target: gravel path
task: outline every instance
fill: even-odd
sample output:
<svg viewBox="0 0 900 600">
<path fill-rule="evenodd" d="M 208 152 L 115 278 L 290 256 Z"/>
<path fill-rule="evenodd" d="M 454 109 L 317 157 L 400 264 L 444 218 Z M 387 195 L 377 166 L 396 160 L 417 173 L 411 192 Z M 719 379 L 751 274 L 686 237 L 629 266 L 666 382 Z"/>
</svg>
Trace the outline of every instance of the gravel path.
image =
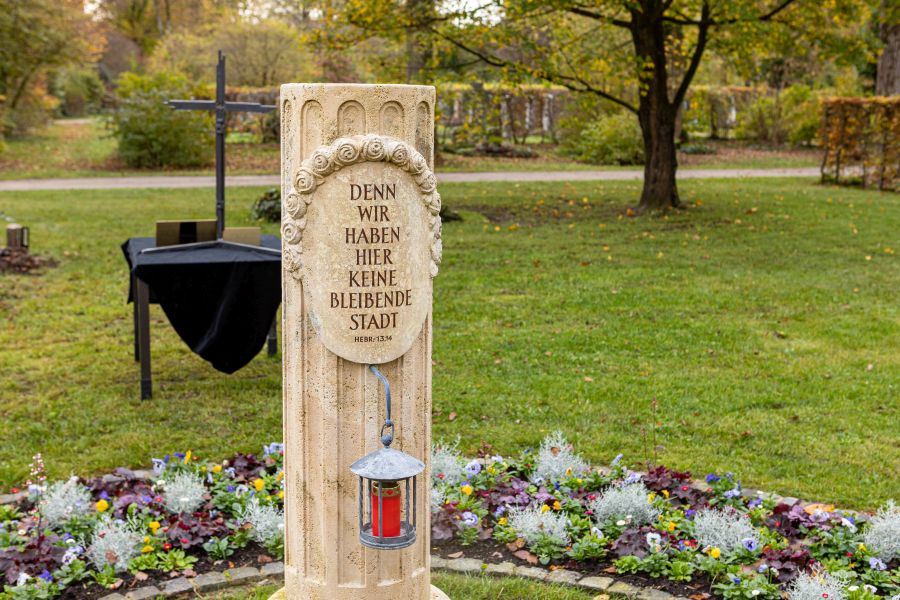
<svg viewBox="0 0 900 600">
<path fill-rule="evenodd" d="M 201 188 L 214 186 L 214 178 L 210 176 L 137 176 L 58 179 L 31 179 L 0 181 L 0 191 L 76 190 L 142 188 Z M 545 181 L 608 181 L 641 180 L 643 173 L 638 170 L 609 170 L 605 171 L 549 171 L 454 173 L 439 174 L 438 179 L 440 183 L 461 182 L 522 182 Z M 802 168 L 762 169 L 683 169 L 678 172 L 679 179 L 771 177 L 818 177 L 820 173 L 817 167 Z M 228 187 L 268 186 L 279 186 L 281 177 L 275 175 L 235 176 L 225 178 Z"/>
</svg>

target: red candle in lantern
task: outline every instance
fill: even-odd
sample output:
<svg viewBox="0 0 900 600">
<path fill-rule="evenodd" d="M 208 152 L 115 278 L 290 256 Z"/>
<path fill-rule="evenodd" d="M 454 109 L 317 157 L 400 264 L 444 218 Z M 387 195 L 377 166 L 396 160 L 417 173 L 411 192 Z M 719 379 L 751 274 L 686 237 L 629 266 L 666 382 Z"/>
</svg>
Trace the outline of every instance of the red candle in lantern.
<svg viewBox="0 0 900 600">
<path fill-rule="evenodd" d="M 398 537 L 401 533 L 400 523 L 401 519 L 401 495 L 399 482 L 393 481 L 384 481 L 380 482 L 374 481 L 371 486 L 371 496 L 372 530 L 374 536 L 380 536 L 379 521 L 383 525 L 384 537 Z M 379 486 L 383 516 L 379 520 Z"/>
</svg>

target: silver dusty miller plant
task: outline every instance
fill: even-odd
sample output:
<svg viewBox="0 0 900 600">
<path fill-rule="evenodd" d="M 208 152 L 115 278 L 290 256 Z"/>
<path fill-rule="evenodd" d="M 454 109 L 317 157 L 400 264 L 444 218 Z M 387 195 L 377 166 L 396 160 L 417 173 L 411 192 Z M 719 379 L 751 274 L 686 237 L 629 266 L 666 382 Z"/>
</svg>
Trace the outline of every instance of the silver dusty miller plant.
<svg viewBox="0 0 900 600">
<path fill-rule="evenodd" d="M 875 516 L 870 519 L 869 526 L 863 536 L 863 541 L 870 550 L 878 555 L 883 562 L 887 563 L 896 558 L 900 558 L 900 508 L 891 499 L 887 504 L 879 509 Z"/>
<path fill-rule="evenodd" d="M 175 475 L 171 480 L 165 481 L 163 499 L 167 509 L 175 513 L 191 513 L 198 509 L 205 502 L 206 489 L 202 480 L 192 473 L 182 472 Z"/>
<path fill-rule="evenodd" d="M 613 487 L 608 489 L 591 503 L 590 508 L 597 524 L 601 526 L 610 521 L 630 519 L 630 523 L 636 525 L 655 523 L 661 512 L 649 500 L 649 491 L 642 482 L 628 485 Z"/>
<path fill-rule="evenodd" d="M 465 473 L 463 461 L 458 450 L 459 437 L 451 444 L 440 442 L 433 443 L 432 448 L 431 466 L 432 470 L 432 480 L 435 485 L 446 484 L 454 486 L 462 482 L 465 478 Z"/>
<path fill-rule="evenodd" d="M 537 454 L 534 471 L 531 477 L 533 483 L 551 483 L 571 476 L 586 473 L 589 469 L 588 463 L 575 453 L 561 432 L 555 431 L 543 440 Z"/>
<path fill-rule="evenodd" d="M 68 480 L 56 482 L 50 486 L 44 495 L 40 507 L 41 514 L 50 526 L 54 527 L 62 525 L 72 518 L 86 515 L 90 513 L 93 507 L 90 492 L 87 487 L 79 483 L 76 477 L 72 477 Z"/>
<path fill-rule="evenodd" d="M 431 491 L 431 495 L 430 502 L 431 512 L 436 512 L 441 509 L 446 502 L 446 494 L 444 490 L 439 487 L 433 487 Z"/>
<path fill-rule="evenodd" d="M 261 505 L 256 498 L 251 498 L 242 512 L 240 517 L 243 522 L 248 523 L 252 526 L 250 534 L 255 541 L 265 546 L 269 546 L 283 538 L 284 534 L 284 515 L 276 506 Z"/>
<path fill-rule="evenodd" d="M 840 579 L 824 571 L 815 574 L 801 573 L 788 589 L 789 600 L 821 600 L 825 597 L 829 600 L 845 600 L 845 595 L 843 589 L 844 582 Z"/>
<path fill-rule="evenodd" d="M 91 543 L 88 547 L 85 555 L 98 570 L 103 570 L 107 565 L 111 565 L 117 573 L 126 570 L 131 559 L 138 555 L 140 551 L 141 536 L 129 527 L 125 522 L 104 516 L 96 525 Z"/>
<path fill-rule="evenodd" d="M 750 547 L 756 548 L 760 545 L 758 535 L 747 516 L 736 512 L 728 512 L 718 509 L 707 509 L 697 513 L 694 518 L 695 536 L 701 547 L 716 547 L 724 554 L 728 554 L 740 549 Z"/>
<path fill-rule="evenodd" d="M 540 507 L 531 507 L 523 509 L 511 509 L 508 514 L 508 523 L 516 532 L 521 537 L 530 545 L 536 544 L 544 536 L 548 536 L 561 546 L 567 546 L 570 540 L 567 530 L 568 519 L 563 515 L 553 511 L 542 511 Z"/>
</svg>

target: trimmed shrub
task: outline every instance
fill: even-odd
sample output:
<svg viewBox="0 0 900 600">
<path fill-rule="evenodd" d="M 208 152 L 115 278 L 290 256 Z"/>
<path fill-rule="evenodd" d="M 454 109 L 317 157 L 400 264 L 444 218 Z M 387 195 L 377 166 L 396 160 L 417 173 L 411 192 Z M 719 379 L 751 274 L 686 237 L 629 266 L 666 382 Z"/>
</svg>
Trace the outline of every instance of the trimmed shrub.
<svg viewBox="0 0 900 600">
<path fill-rule="evenodd" d="M 168 99 L 192 97 L 191 88 L 185 76 L 160 73 L 151 77 L 126 72 L 119 80 L 117 93 L 118 107 L 112 117 L 112 128 L 118 143 L 118 153 L 127 166 L 136 168 L 193 167 L 208 163 L 212 157 L 214 141 L 212 116 L 202 111 L 178 111 L 165 104 Z"/>
<path fill-rule="evenodd" d="M 95 113 L 99 110 L 104 92 L 104 86 L 96 70 L 90 68 L 79 67 L 62 70 L 56 77 L 51 88 L 52 93 L 60 99 L 59 113 L 63 116 L 74 117 Z"/>
<path fill-rule="evenodd" d="M 571 152 L 577 160 L 593 164 L 614 165 L 623 165 L 642 164 L 644 159 L 643 137 L 636 117 L 629 113 L 617 113 L 600 118 L 586 126 L 581 132 Z"/>
<path fill-rule="evenodd" d="M 863 98 L 855 97 L 831 98 L 823 101 L 820 141 L 825 150 L 825 157 L 822 164 L 822 180 L 840 183 L 861 183 L 863 187 L 876 187 L 881 190 L 898 190 L 897 183 L 900 178 L 900 96 Z"/>
<path fill-rule="evenodd" d="M 819 125 L 818 99 L 809 87 L 801 85 L 793 85 L 778 93 L 759 97 L 743 112 L 739 114 L 736 132 L 737 137 L 780 145 L 788 142 L 794 145 L 808 145 L 815 141 Z"/>
<path fill-rule="evenodd" d="M 281 218 L 281 194 L 280 189 L 272 188 L 259 197 L 252 206 L 251 211 L 251 216 L 255 219 L 270 222 L 280 222 Z"/>
</svg>

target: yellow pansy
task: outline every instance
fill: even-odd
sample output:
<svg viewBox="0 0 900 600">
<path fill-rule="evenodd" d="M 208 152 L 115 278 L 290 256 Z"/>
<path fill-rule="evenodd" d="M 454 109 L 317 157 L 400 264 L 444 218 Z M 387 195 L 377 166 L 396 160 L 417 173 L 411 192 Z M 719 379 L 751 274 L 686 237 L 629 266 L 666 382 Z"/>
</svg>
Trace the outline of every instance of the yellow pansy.
<svg viewBox="0 0 900 600">
<path fill-rule="evenodd" d="M 656 496 L 656 492 L 652 492 L 648 494 L 648 503 L 652 503 L 654 500 Z"/>
<path fill-rule="evenodd" d="M 222 468 L 222 466 L 217 464 L 212 469 L 213 473 L 217 473 L 221 472 Z"/>
<path fill-rule="evenodd" d="M 282 490 L 280 490 L 277 495 L 279 499 L 283 499 L 284 497 L 284 491 Z"/>
<path fill-rule="evenodd" d="M 670 521 L 667 526 L 668 531 L 671 532 L 675 531 L 677 525 L 676 524 L 674 521 Z"/>
<path fill-rule="evenodd" d="M 572 468 L 570 467 L 566 469 L 565 473 L 567 476 L 571 476 L 573 472 Z"/>
<path fill-rule="evenodd" d="M 718 547 L 714 547 L 710 549 L 708 553 L 712 558 L 716 559 L 720 558 L 721 554 L 721 550 Z"/>
<path fill-rule="evenodd" d="M 276 481 L 281 481 L 284 477 L 284 471 L 279 471 L 279 472 L 276 477 Z"/>
<path fill-rule="evenodd" d="M 505 517 L 500 517 L 502 518 L 498 519 L 498 524 L 501 525 L 507 525 L 508 521 L 509 520 Z"/>
<path fill-rule="evenodd" d="M 150 536 L 146 536 L 142 539 L 145 544 L 149 544 L 151 540 L 151 538 Z"/>
<path fill-rule="evenodd" d="M 100 512 L 104 512 L 109 508 L 109 504 L 107 500 L 103 499 L 97 501 L 95 505 L 97 511 Z"/>
<path fill-rule="evenodd" d="M 664 489 L 662 492 L 661 492 L 664 497 L 668 499 L 670 495 L 669 491 Z"/>
<path fill-rule="evenodd" d="M 184 460 L 184 464 L 188 464 L 190 462 L 192 455 L 192 454 L 191 450 L 188 450 L 185 455 Z"/>
<path fill-rule="evenodd" d="M 158 521 L 153 521 L 148 524 L 148 526 L 154 535 L 156 534 L 161 525 Z"/>
<path fill-rule="evenodd" d="M 154 551 L 153 547 L 149 545 L 145 545 L 142 549 L 142 553 L 149 553 Z"/>
<path fill-rule="evenodd" d="M 462 486 L 461 486 L 460 490 L 467 496 L 472 494 L 474 490 L 472 486 L 467 484 Z"/>
<path fill-rule="evenodd" d="M 859 543 L 858 546 L 858 550 L 861 551 L 867 551 L 867 548 L 864 543 Z"/>
<path fill-rule="evenodd" d="M 547 512 L 551 509 L 550 508 L 548 505 L 544 504 L 543 506 L 542 504 L 541 511 L 543 513 Z"/>
<path fill-rule="evenodd" d="M 263 490 L 265 486 L 265 483 L 263 479 L 259 478 L 257 478 L 253 483 L 254 487 L 256 490 L 258 492 Z"/>
<path fill-rule="evenodd" d="M 561 504 L 559 500 L 555 500 L 553 504 L 553 509 L 556 510 L 560 510 L 561 508 Z"/>
</svg>

